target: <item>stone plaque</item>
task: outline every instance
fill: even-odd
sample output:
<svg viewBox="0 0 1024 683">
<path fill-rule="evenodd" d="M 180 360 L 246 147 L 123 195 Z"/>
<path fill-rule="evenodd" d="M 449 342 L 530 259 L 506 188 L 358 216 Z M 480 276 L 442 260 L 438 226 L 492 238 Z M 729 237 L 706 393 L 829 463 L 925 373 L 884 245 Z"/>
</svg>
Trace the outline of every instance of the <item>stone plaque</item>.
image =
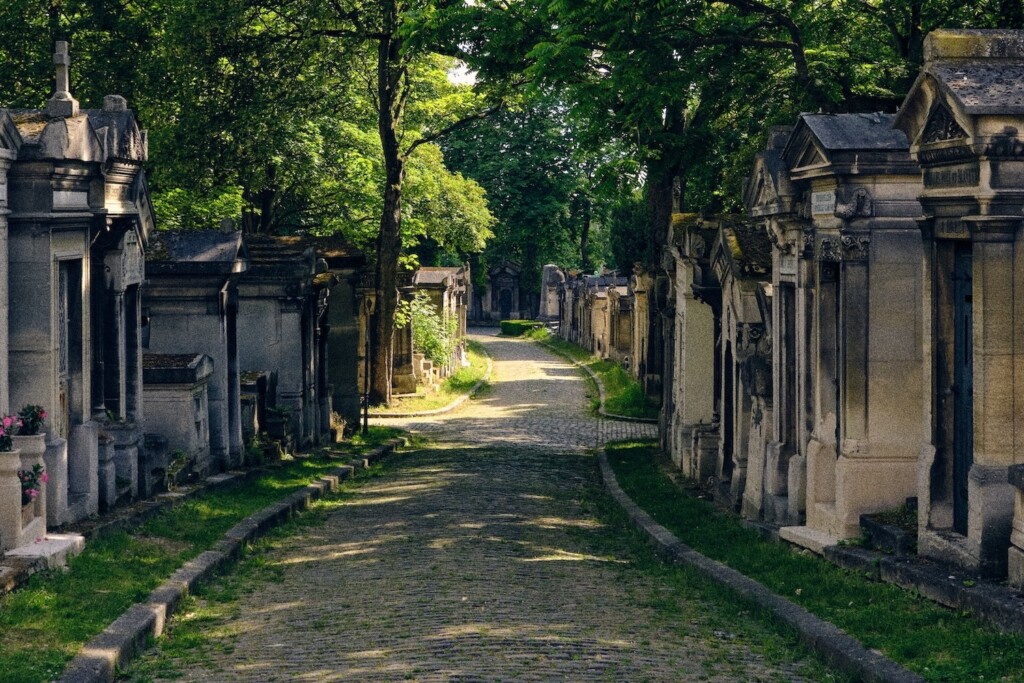
<svg viewBox="0 0 1024 683">
<path fill-rule="evenodd" d="M 134 231 L 129 231 L 125 236 L 122 243 L 122 282 L 124 286 L 139 284 L 144 280 L 144 262 L 142 250 L 137 235 Z"/>
<path fill-rule="evenodd" d="M 970 235 L 968 227 L 960 218 L 936 218 L 934 225 L 934 234 L 935 238 L 948 239 L 969 239 Z"/>
<path fill-rule="evenodd" d="M 134 230 L 130 230 L 122 239 L 119 249 L 109 252 L 104 259 L 108 274 L 108 284 L 113 290 L 123 292 L 127 287 L 141 283 L 144 278 L 144 257 L 138 237 Z"/>
<path fill-rule="evenodd" d="M 980 178 L 979 169 L 976 163 L 951 166 L 927 168 L 924 171 L 924 184 L 926 188 L 941 187 L 972 187 L 977 185 Z"/>
<path fill-rule="evenodd" d="M 1013 189 L 1022 187 L 1024 183 L 1024 161 L 1015 161 L 993 161 L 991 164 L 992 171 L 991 182 L 991 186 L 995 188 L 1009 188 Z"/>
<path fill-rule="evenodd" d="M 53 195 L 53 209 L 89 209 L 88 196 L 88 192 L 82 191 L 54 190 Z"/>
<path fill-rule="evenodd" d="M 836 202 L 835 191 L 829 191 L 827 192 L 813 192 L 811 198 L 811 210 L 813 214 L 831 214 L 835 211 Z"/>
<path fill-rule="evenodd" d="M 0 185 L 0 204 L 7 204 L 7 185 L 4 183 Z"/>
<path fill-rule="evenodd" d="M 779 266 L 780 270 L 780 274 L 793 276 L 796 275 L 797 269 L 797 259 L 796 255 L 783 255 L 780 259 Z"/>
</svg>

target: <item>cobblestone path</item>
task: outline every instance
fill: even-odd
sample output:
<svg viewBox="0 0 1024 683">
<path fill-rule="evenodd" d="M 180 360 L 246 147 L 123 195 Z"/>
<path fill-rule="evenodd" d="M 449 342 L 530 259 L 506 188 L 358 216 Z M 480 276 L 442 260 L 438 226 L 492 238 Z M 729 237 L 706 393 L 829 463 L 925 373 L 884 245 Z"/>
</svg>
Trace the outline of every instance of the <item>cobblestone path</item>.
<svg viewBox="0 0 1024 683">
<path fill-rule="evenodd" d="M 584 386 L 576 371 L 532 343 L 483 338 L 495 360 L 495 386 L 484 398 L 445 418 L 402 421 L 413 429 L 431 432 L 437 441 L 429 448 L 395 457 L 383 477 L 365 483 L 333 510 L 324 524 L 305 527 L 280 542 L 264 559 L 281 569 L 280 579 L 242 591 L 233 617 L 202 624 L 203 648 L 157 667 L 194 681 L 804 681 L 793 663 L 767 663 L 761 641 L 770 637 L 733 607 L 725 610 L 703 600 L 692 585 L 666 580 L 668 569 L 636 567 L 636 541 L 626 542 L 599 523 L 594 507 L 601 496 L 592 456 L 582 450 L 596 439 L 650 434 L 650 426 L 616 422 L 617 430 L 597 431 L 594 420 L 583 413 Z"/>
<path fill-rule="evenodd" d="M 514 443 L 519 447 L 536 447 L 548 450 L 577 451 L 593 448 L 608 441 L 656 437 L 656 425 L 594 418 L 587 411 L 586 385 L 581 379 L 581 371 L 564 360 L 529 341 L 496 337 L 492 331 L 476 330 L 471 338 L 484 344 L 494 361 L 491 382 L 496 388 L 481 398 L 467 402 L 456 411 L 427 418 L 377 418 L 373 423 L 399 426 L 414 432 L 428 432 L 444 441 L 484 446 L 492 444 L 500 449 Z"/>
</svg>

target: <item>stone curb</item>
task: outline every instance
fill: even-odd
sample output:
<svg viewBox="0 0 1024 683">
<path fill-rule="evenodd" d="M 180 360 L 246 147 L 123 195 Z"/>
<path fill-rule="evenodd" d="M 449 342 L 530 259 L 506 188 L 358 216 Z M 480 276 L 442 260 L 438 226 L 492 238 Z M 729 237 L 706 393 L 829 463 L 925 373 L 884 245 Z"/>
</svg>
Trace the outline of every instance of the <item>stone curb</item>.
<svg viewBox="0 0 1024 683">
<path fill-rule="evenodd" d="M 382 419 L 421 417 L 436 415 L 446 413 L 451 411 L 458 407 L 475 395 L 482 385 L 490 379 L 493 367 L 491 356 L 485 352 L 487 359 L 487 367 L 484 376 L 466 393 L 448 405 L 440 408 L 417 412 L 395 413 L 369 413 L 369 418 L 384 418 Z"/>
<path fill-rule="evenodd" d="M 823 657 L 829 664 L 864 681 L 875 683 L 923 683 L 924 679 L 882 655 L 866 648 L 858 641 L 834 625 L 815 616 L 800 606 L 774 593 L 758 582 L 721 563 L 706 557 L 682 543 L 667 529 L 656 522 L 632 501 L 620 487 L 608 462 L 606 453 L 602 450 L 599 455 L 599 463 L 605 486 L 636 526 L 645 532 L 657 552 L 673 563 L 691 566 L 716 583 L 731 589 L 752 602 L 769 611 L 778 619 L 796 630 L 800 641 Z"/>
<path fill-rule="evenodd" d="M 542 341 L 537 341 L 543 346 L 553 353 L 570 362 L 577 367 L 582 369 L 587 372 L 594 381 L 598 389 L 599 393 L 600 404 L 598 410 L 599 415 L 606 418 L 619 421 L 632 422 L 648 424 L 656 424 L 660 421 L 654 418 L 644 418 L 620 415 L 610 413 L 605 410 L 606 394 L 605 389 L 601 380 L 597 374 L 586 365 L 579 362 L 547 343 Z"/>
<path fill-rule="evenodd" d="M 341 481 L 350 477 L 356 467 L 342 464 L 317 481 L 244 519 L 227 532 L 215 546 L 187 562 L 150 594 L 145 602 L 131 607 L 102 632 L 89 641 L 69 664 L 58 681 L 62 683 L 105 683 L 115 681 L 118 671 L 145 649 L 150 638 L 159 636 L 183 598 L 193 591 L 195 587 L 236 562 L 246 545 L 286 521 L 295 513 L 309 507 L 312 502 L 337 489 Z M 404 442 L 400 439 L 393 439 L 363 456 L 357 467 L 362 468 L 379 461 Z"/>
</svg>

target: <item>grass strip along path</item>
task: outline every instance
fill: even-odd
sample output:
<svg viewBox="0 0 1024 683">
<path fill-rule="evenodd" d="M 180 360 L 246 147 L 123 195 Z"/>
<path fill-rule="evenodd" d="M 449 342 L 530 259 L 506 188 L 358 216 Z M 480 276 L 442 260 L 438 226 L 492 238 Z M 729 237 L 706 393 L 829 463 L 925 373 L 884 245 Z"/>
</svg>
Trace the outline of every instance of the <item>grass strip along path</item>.
<svg viewBox="0 0 1024 683">
<path fill-rule="evenodd" d="M 606 391 L 605 410 L 609 414 L 635 418 L 656 419 L 658 415 L 658 407 L 644 392 L 640 384 L 618 363 L 597 358 L 585 349 L 553 335 L 545 328 L 538 328 L 525 333 L 525 337 L 542 343 L 554 351 L 590 368 L 600 379 Z M 593 407 L 596 411 L 600 406 L 598 397 Z"/>
<path fill-rule="evenodd" d="M 869 580 L 857 573 L 833 565 L 807 551 L 764 540 L 757 532 L 743 527 L 738 516 L 723 511 L 712 504 L 690 494 L 666 475 L 672 464 L 650 443 L 619 443 L 607 447 L 609 461 L 623 490 L 641 507 L 688 546 L 739 571 L 846 631 L 869 648 L 876 649 L 931 681 L 957 683 L 963 681 L 1024 682 L 1024 636 L 1004 634 L 966 614 L 961 614 L 894 586 Z"/>
<path fill-rule="evenodd" d="M 408 414 L 436 410 L 446 407 L 472 390 L 487 375 L 488 357 L 482 345 L 474 341 L 468 341 L 467 349 L 470 366 L 459 369 L 443 382 L 437 391 L 420 395 L 394 398 L 390 406 L 377 406 L 372 408 L 372 415 L 385 416 L 393 414 Z M 486 383 L 483 383 L 478 391 L 486 390 Z"/>
<path fill-rule="evenodd" d="M 141 601 L 180 566 L 216 544 L 227 530 L 249 515 L 286 497 L 340 464 L 322 451 L 305 458 L 291 460 L 266 468 L 266 473 L 228 489 L 193 498 L 161 513 L 132 532 L 115 532 L 90 541 L 81 555 L 71 559 L 67 570 L 34 574 L 25 588 L 0 598 L 0 678 L 6 683 L 34 683 L 55 679 L 83 645 L 134 604 Z M 333 452 L 340 455 L 357 455 L 369 451 L 398 434 L 398 430 L 374 427 L 369 434 L 338 445 Z"/>
</svg>

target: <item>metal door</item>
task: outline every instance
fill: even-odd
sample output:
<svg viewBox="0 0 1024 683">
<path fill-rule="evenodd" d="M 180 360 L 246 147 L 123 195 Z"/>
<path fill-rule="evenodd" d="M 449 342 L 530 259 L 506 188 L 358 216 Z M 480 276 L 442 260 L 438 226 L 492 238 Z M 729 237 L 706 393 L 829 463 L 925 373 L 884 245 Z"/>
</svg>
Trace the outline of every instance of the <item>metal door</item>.
<svg viewBox="0 0 1024 683">
<path fill-rule="evenodd" d="M 954 351 L 953 464 L 953 499 L 954 529 L 961 534 L 967 534 L 968 504 L 968 476 L 973 460 L 973 327 L 972 252 L 969 244 L 958 245 L 955 257 L 953 282 L 954 298 Z"/>
</svg>

